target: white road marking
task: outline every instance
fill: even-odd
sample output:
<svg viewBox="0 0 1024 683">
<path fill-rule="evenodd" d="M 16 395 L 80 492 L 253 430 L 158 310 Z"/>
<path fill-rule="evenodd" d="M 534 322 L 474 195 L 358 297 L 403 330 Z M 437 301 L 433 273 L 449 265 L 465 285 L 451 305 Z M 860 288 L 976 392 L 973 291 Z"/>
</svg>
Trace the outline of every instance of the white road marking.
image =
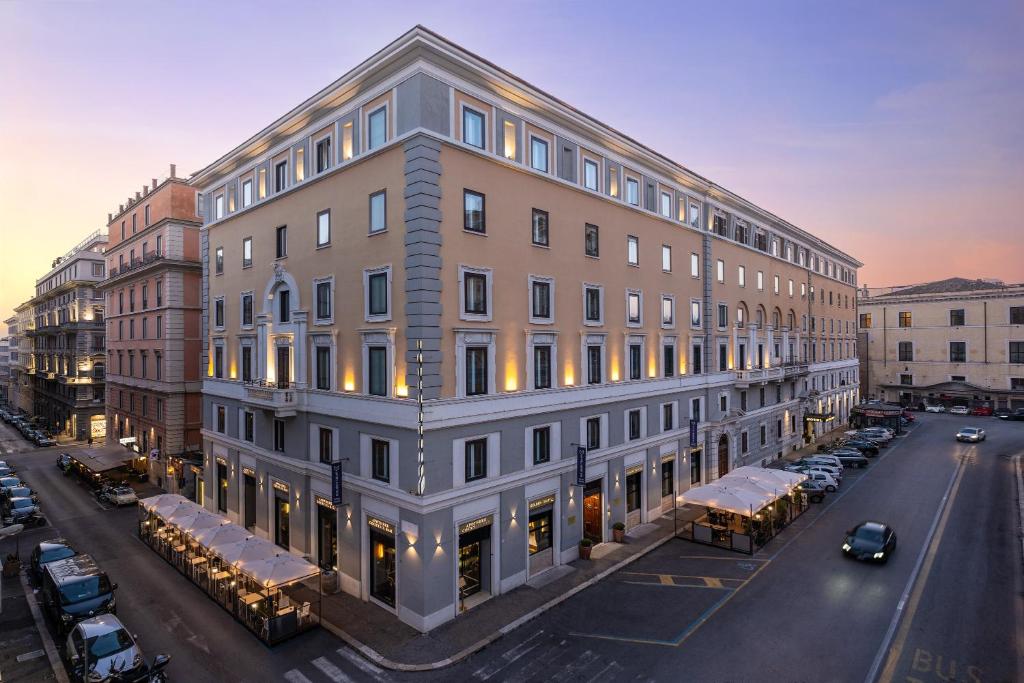
<svg viewBox="0 0 1024 683">
<path fill-rule="evenodd" d="M 42 649 L 38 649 L 30 652 L 19 655 L 16 657 L 16 661 L 20 663 L 45 656 L 45 651 Z"/>
<path fill-rule="evenodd" d="M 589 679 L 588 683 L 593 683 L 599 680 L 608 680 L 604 677 L 611 675 L 612 669 L 621 671 L 622 669 L 617 663 L 613 661 L 601 670 L 591 678 Z"/>
<path fill-rule="evenodd" d="M 480 669 L 473 674 L 475 678 L 482 680 L 487 680 L 507 667 L 539 646 L 539 642 L 527 647 L 529 643 L 542 634 L 544 630 L 540 630 L 521 643 L 501 655 L 502 659 L 505 660 L 502 664 L 493 663 Z"/>
<path fill-rule="evenodd" d="M 284 678 L 291 683 L 312 683 L 312 681 L 296 669 L 292 669 L 284 674 Z"/>
<path fill-rule="evenodd" d="M 591 664 L 599 659 L 597 655 L 587 650 L 566 666 L 562 670 L 552 677 L 552 680 L 559 681 L 577 677 L 577 673 L 585 669 Z"/>
<path fill-rule="evenodd" d="M 369 675 L 377 681 L 383 681 L 386 679 L 381 675 L 384 673 L 382 669 L 359 655 L 348 648 L 338 648 L 337 653 L 352 664 L 365 673 Z"/>
<path fill-rule="evenodd" d="M 349 683 L 353 680 L 345 674 L 342 670 L 329 660 L 324 657 L 320 657 L 311 661 L 311 664 L 314 666 L 335 683 Z"/>
</svg>

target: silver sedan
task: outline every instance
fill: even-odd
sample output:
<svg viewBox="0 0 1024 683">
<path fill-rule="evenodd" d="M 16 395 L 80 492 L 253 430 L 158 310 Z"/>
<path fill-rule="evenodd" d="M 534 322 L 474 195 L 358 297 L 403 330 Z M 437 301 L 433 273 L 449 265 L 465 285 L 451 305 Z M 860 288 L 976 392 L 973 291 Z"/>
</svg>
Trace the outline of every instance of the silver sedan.
<svg viewBox="0 0 1024 683">
<path fill-rule="evenodd" d="M 976 442 L 984 441 L 986 438 L 986 434 L 983 429 L 972 427 L 964 427 L 957 432 L 956 437 L 957 441 Z"/>
</svg>

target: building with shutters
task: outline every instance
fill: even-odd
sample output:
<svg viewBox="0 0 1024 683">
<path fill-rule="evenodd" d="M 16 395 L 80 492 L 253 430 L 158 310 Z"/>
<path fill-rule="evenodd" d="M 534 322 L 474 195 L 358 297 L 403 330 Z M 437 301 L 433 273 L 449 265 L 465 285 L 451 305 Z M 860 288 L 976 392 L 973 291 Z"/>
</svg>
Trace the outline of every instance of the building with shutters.
<svg viewBox="0 0 1024 683">
<path fill-rule="evenodd" d="M 340 588 L 425 631 L 578 555 L 580 538 L 609 542 L 615 521 L 633 530 L 672 510 L 686 488 L 712 481 L 738 465 L 771 461 L 845 419 L 858 396 L 855 323 L 856 258 L 426 29 L 418 26 L 191 177 L 200 194 L 204 301 L 203 466 L 195 469 L 195 489 L 203 505 L 339 573 Z M 343 470 L 341 504 L 332 498 L 332 464 Z M 576 449 L 586 449 L 585 482 L 576 486 Z"/>
</svg>

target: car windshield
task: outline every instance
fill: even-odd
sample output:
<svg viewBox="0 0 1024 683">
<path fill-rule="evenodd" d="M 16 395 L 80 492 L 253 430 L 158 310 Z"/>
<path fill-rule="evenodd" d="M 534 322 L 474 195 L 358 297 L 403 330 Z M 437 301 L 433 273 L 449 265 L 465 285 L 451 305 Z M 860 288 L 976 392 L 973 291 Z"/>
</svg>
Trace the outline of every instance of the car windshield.
<svg viewBox="0 0 1024 683">
<path fill-rule="evenodd" d="M 105 575 L 88 577 L 69 583 L 61 588 L 61 600 L 62 604 L 67 605 L 72 604 L 97 597 L 110 592 L 110 583 Z"/>
<path fill-rule="evenodd" d="M 59 547 L 45 552 L 41 554 L 40 561 L 42 563 L 47 563 L 68 558 L 74 556 L 75 552 L 71 549 L 67 547 Z"/>
<path fill-rule="evenodd" d="M 133 642 L 129 634 L 122 628 L 112 632 L 90 638 L 87 641 L 89 657 L 95 659 L 108 657 L 131 647 Z"/>
<path fill-rule="evenodd" d="M 977 433 L 978 430 L 975 428 L 963 428 L 960 432 L 967 434 L 972 434 Z"/>
<path fill-rule="evenodd" d="M 880 543 L 883 539 L 883 532 L 881 528 L 876 527 L 860 526 L 855 532 L 854 537 L 859 540 Z"/>
<path fill-rule="evenodd" d="M 24 499 L 17 499 L 12 501 L 11 507 L 14 509 L 22 509 L 32 507 L 34 504 L 31 499 L 26 498 Z"/>
<path fill-rule="evenodd" d="M 133 490 L 129 487 L 116 487 L 112 492 L 118 495 L 125 495 L 132 494 Z"/>
</svg>

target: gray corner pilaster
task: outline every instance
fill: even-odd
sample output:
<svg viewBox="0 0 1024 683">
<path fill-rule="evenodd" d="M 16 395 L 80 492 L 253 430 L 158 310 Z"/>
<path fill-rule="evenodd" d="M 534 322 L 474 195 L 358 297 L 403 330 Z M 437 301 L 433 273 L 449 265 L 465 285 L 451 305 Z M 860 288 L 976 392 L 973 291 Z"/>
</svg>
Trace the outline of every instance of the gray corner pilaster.
<svg viewBox="0 0 1024 683">
<path fill-rule="evenodd" d="M 439 398 L 441 389 L 441 236 L 440 229 L 441 219 L 439 178 L 441 174 L 440 153 L 440 142 L 425 135 L 417 135 L 404 143 L 406 180 L 404 194 L 406 205 L 404 218 L 406 251 L 405 268 L 406 315 L 407 319 L 406 381 L 411 390 L 418 386 L 417 353 L 423 351 L 423 399 Z M 416 347 L 422 342 L 422 350 Z"/>
</svg>

